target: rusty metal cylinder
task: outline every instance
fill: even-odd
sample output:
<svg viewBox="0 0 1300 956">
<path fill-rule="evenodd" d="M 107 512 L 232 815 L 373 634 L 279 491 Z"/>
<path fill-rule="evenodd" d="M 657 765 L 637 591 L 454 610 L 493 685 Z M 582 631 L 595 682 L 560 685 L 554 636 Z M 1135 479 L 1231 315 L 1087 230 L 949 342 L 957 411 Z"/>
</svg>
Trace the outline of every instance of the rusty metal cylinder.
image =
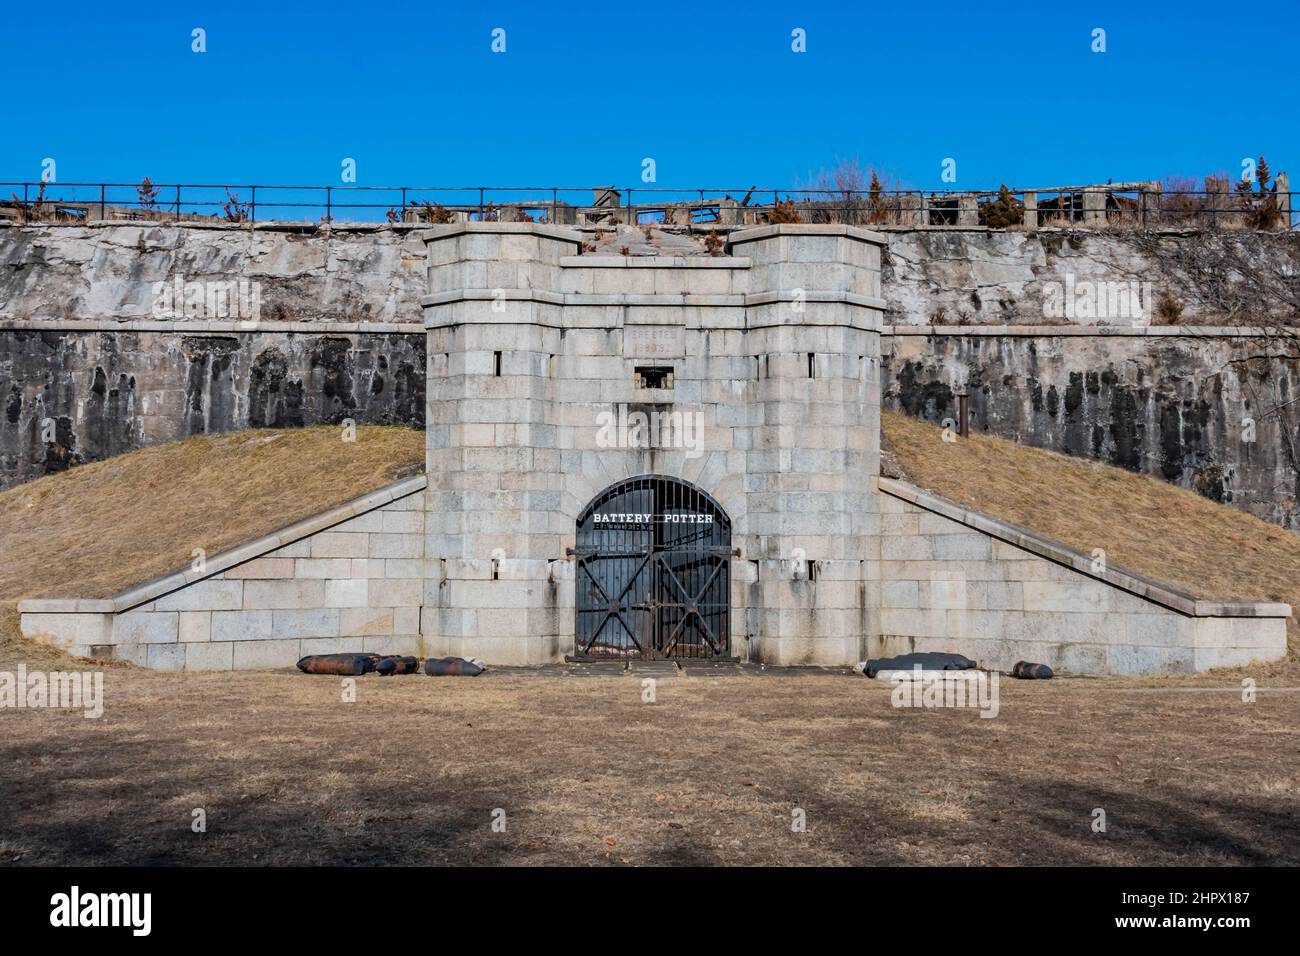
<svg viewBox="0 0 1300 956">
<path fill-rule="evenodd" d="M 312 655 L 304 657 L 297 662 L 298 667 L 303 673 L 342 676 L 360 676 L 373 670 L 379 659 L 379 655 L 359 653 L 345 653 L 328 655 Z"/>
</svg>

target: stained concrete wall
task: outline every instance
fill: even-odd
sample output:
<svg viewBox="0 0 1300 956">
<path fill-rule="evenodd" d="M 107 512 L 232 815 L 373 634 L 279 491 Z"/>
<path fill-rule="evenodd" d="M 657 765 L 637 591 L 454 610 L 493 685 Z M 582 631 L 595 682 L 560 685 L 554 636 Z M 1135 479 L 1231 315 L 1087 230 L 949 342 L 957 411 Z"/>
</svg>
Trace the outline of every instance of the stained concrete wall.
<svg viewBox="0 0 1300 956">
<path fill-rule="evenodd" d="M 29 320 L 53 324 L 81 319 L 127 322 L 153 317 L 154 283 L 182 278 L 202 282 L 245 280 L 259 284 L 263 322 L 420 323 L 420 298 L 426 294 L 425 227 L 358 225 L 323 230 L 301 225 L 145 224 L 29 225 L 0 224 L 0 320 Z M 1182 302 L 1185 321 L 1212 325 L 1224 316 L 1213 300 L 1223 292 L 1218 276 L 1201 283 L 1181 265 L 1205 236 L 1195 232 L 1136 233 L 1101 230 L 994 230 L 978 227 L 894 228 L 881 229 L 888 244 L 880 266 L 889 324 L 1044 324 L 1046 284 L 1065 280 L 1150 282 L 1155 293 L 1167 289 Z M 1285 274 L 1300 266 L 1300 233 L 1223 233 L 1230 250 Z M 663 229 L 654 243 L 663 256 L 708 255 L 699 234 L 689 237 Z M 637 247 L 638 253 L 653 252 L 637 231 L 632 239 L 608 239 Z M 1116 324 L 1104 319 L 1076 318 L 1059 324 Z M 1259 309 L 1284 308 L 1284 302 L 1256 302 Z"/>
<path fill-rule="evenodd" d="M 1300 446 L 1300 416 L 1291 405 L 1300 385 L 1300 359 L 1276 358 L 1267 363 L 1267 374 L 1238 360 L 1259 353 L 1259 340 L 1232 329 L 1046 329 L 1040 326 L 1002 329 L 936 328 L 919 335 L 901 327 L 885 338 L 882 367 L 884 405 L 938 423 L 956 417 L 956 392 L 968 392 L 972 429 L 1027 444 L 1096 460 L 1169 481 L 1288 528 L 1300 530 L 1300 465 L 1293 455 Z"/>
<path fill-rule="evenodd" d="M 155 318 L 155 283 L 176 280 L 213 283 L 243 280 L 258 283 L 262 322 L 347 322 L 390 323 L 419 320 L 418 300 L 425 293 L 424 250 L 420 234 L 407 229 L 357 225 L 324 230 L 304 226 L 104 223 L 89 226 L 0 224 L 0 319 L 58 322 L 111 319 L 122 322 Z"/>
<path fill-rule="evenodd" d="M 87 461 L 194 434 L 338 422 L 422 424 L 424 408 L 424 336 L 417 303 L 425 282 L 423 243 L 403 231 L 361 227 L 324 232 L 300 227 L 105 224 L 101 226 L 0 226 L 0 488 Z M 234 295 L 224 303 L 164 300 L 177 281 L 208 290 L 231 284 Z M 243 314 L 235 306 L 256 303 L 256 314 Z"/>
<path fill-rule="evenodd" d="M 424 335 L 358 331 L 358 325 L 319 324 L 310 333 L 270 330 L 191 331 L 181 323 L 162 323 L 153 331 L 118 330 L 111 322 L 77 330 L 31 325 L 0 331 L 0 488 L 131 450 L 192 435 L 264 427 L 292 427 L 353 420 L 359 424 L 423 425 L 425 368 Z"/>
</svg>

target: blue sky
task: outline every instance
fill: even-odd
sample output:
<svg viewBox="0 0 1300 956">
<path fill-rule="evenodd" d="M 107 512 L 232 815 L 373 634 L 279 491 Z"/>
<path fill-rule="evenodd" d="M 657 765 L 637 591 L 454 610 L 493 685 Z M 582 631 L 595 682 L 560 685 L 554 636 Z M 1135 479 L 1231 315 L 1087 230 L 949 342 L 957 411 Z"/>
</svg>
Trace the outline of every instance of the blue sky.
<svg viewBox="0 0 1300 956">
<path fill-rule="evenodd" d="M 434 3 L 99 3 L 65 0 L 34 9 L 7 5 L 0 46 L 10 83 L 0 141 L 0 180 L 37 180 L 45 157 L 56 159 L 59 182 L 89 181 L 338 184 L 343 158 L 356 159 L 358 184 L 639 185 L 644 157 L 655 159 L 658 186 L 798 186 L 840 158 L 858 158 L 917 188 L 1031 186 L 1240 171 L 1242 157 L 1265 154 L 1274 168 L 1300 173 L 1297 157 L 1297 4 L 1244 5 L 1180 3 L 826 4 L 795 2 L 538 4 L 480 3 L 460 8 Z M 506 53 L 491 53 L 491 30 L 506 29 Z M 191 30 L 206 30 L 207 53 L 191 52 Z M 807 53 L 791 52 L 791 30 L 806 30 Z M 943 159 L 956 159 L 957 183 L 940 181 Z M 1094 27 L 1106 30 L 1106 53 L 1090 52 Z"/>
</svg>

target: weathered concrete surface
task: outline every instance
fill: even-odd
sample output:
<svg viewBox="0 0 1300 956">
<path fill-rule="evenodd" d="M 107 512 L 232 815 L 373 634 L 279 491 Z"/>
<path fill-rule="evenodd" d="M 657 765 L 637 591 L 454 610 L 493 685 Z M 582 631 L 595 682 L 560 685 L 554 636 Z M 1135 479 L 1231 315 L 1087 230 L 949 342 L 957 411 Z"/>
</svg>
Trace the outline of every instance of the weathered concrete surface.
<svg viewBox="0 0 1300 956">
<path fill-rule="evenodd" d="M 370 227 L 336 228 L 327 234 L 302 228 L 131 224 L 82 227 L 53 225 L 0 228 L 0 320 L 143 319 L 153 316 L 155 284 L 177 278 L 196 282 L 256 281 L 260 288 L 262 321 L 309 321 L 420 322 L 419 296 L 425 292 L 424 245 L 417 231 Z"/>
<path fill-rule="evenodd" d="M 1166 292 L 1181 304 L 1180 322 L 1203 324 L 1238 324 L 1243 318 L 1242 303 L 1280 320 L 1287 312 L 1287 303 L 1268 296 L 1253 295 L 1241 275 L 1215 265 L 1239 259 L 1276 276 L 1300 276 L 1300 234 L 1244 232 L 1211 234 L 1192 232 L 1153 233 L 1041 230 L 1037 232 L 954 228 L 936 229 L 887 230 L 888 254 L 882 262 L 882 283 L 889 306 L 889 318 L 894 324 L 1003 325 L 1079 324 L 1132 325 L 1134 319 L 1079 316 L 1071 319 L 1050 316 L 1049 297 L 1052 283 L 1147 283 L 1156 302 Z M 1146 314 L 1141 324 L 1156 324 L 1166 320 Z"/>
<path fill-rule="evenodd" d="M 1258 364 L 1249 372 L 1236 360 L 1256 353 L 1254 339 L 1206 335 L 1072 335 L 968 334 L 951 329 L 930 335 L 894 335 L 885 338 L 882 369 L 884 405 L 937 423 L 956 416 L 954 393 L 965 388 L 970 395 L 971 428 L 1039 447 L 1097 460 L 1179 484 L 1292 529 L 1300 528 L 1300 475 L 1291 452 L 1300 442 L 1299 414 L 1285 404 L 1295 399 L 1300 367 L 1295 359 L 1271 359 L 1264 377 Z M 1254 441 L 1250 441 L 1246 420 L 1254 421 Z"/>
<path fill-rule="evenodd" d="M 115 332 L 51 330 L 12 329 L 0 331 L 0 487 L 142 447 L 197 434 L 261 427 L 289 427 L 351 420 L 361 424 L 424 424 L 425 338 L 422 334 L 352 334 Z"/>
<path fill-rule="evenodd" d="M 200 433 L 338 422 L 423 424 L 426 337 L 419 330 L 425 279 L 424 243 L 413 231 L 362 227 L 321 232 L 296 228 L 128 224 L 84 227 L 41 225 L 0 229 L 0 487 L 143 446 Z M 187 314 L 183 300 L 163 315 L 155 308 L 160 288 L 171 289 L 178 280 L 204 289 L 243 282 L 258 307 L 256 314 L 240 313 L 232 295 L 228 310 L 213 315 L 209 302 Z"/>
<path fill-rule="evenodd" d="M 41 225 L 0 227 L 0 320 L 139 319 L 151 316 L 154 283 L 180 277 L 197 281 L 255 280 L 261 285 L 262 321 L 420 322 L 427 228 L 362 226 L 338 227 L 327 234 L 310 228 L 277 226 L 107 224 L 91 226 Z M 889 244 L 881 266 L 888 321 L 898 324 L 1045 324 L 1044 296 L 1047 283 L 1066 281 L 1150 282 L 1154 296 L 1167 290 L 1183 304 L 1183 321 L 1221 321 L 1221 276 L 1206 276 L 1203 282 L 1179 264 L 1205 244 L 1205 234 L 1172 232 L 1153 234 L 1088 230 L 1029 231 L 952 228 L 882 230 Z M 599 255 L 706 255 L 702 234 L 685 235 L 683 229 L 618 226 L 583 233 Z M 1300 272 L 1300 233 L 1222 233 L 1226 246 L 1263 263 L 1282 275 Z M 1082 316 L 1060 324 L 1109 324 Z"/>
</svg>

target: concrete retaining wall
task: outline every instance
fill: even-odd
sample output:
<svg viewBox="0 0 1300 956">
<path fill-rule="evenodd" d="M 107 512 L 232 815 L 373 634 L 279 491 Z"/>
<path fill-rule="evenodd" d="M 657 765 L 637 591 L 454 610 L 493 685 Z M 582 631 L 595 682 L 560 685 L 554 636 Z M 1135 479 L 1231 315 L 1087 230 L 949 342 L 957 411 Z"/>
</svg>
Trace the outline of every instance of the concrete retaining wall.
<svg viewBox="0 0 1300 956">
<path fill-rule="evenodd" d="M 1094 570 L 1092 558 L 983 514 L 972 512 L 902 481 L 880 478 L 882 520 L 878 654 L 924 651 L 958 652 L 978 660 L 983 666 L 1006 670 L 1022 659 L 1078 673 L 1123 674 L 1187 673 L 1285 657 L 1289 605 L 1264 603 L 1228 604 L 1205 602 L 1118 570 Z"/>
<path fill-rule="evenodd" d="M 379 653 L 423 654 L 419 617 L 430 575 L 423 553 L 423 491 L 426 480 L 421 476 L 398 483 L 265 538 L 209 559 L 205 568 L 170 576 L 103 601 L 30 600 L 19 603 L 23 635 L 50 643 L 81 656 L 114 659 L 162 670 L 222 670 L 289 666 L 306 654 L 372 651 Z"/>
<path fill-rule="evenodd" d="M 1235 321 L 1284 320 L 1289 313 L 1284 300 L 1253 292 L 1236 270 L 1214 268 L 1224 257 L 1254 264 L 1263 274 L 1294 275 L 1300 268 L 1300 233 L 1286 232 L 1161 230 L 1146 232 L 1078 229 L 998 230 L 979 227 L 949 227 L 926 229 L 883 229 L 890 243 L 882 274 L 889 303 L 889 321 L 897 325 L 1096 325 L 1154 325 L 1162 321 L 1154 307 L 1166 292 L 1180 306 L 1179 322 L 1218 325 L 1236 305 L 1249 306 Z M 1101 292 L 1090 308 L 1070 309 L 1070 314 L 1047 318 L 1057 310 L 1055 297 L 1068 290 L 1077 296 L 1084 291 Z M 1128 291 L 1135 283 L 1143 313 L 1111 315 L 1114 302 L 1101 290 Z"/>
<path fill-rule="evenodd" d="M 418 300 L 425 291 L 424 244 L 408 230 L 360 226 L 325 231 L 299 225 L 106 224 L 0 226 L 0 488 L 74 465 L 189 435 L 254 427 L 309 425 L 352 419 L 360 424 L 422 424 L 425 363 Z"/>
<path fill-rule="evenodd" d="M 424 424 L 425 334 L 396 332 L 353 323 L 267 324 L 256 330 L 239 329 L 237 322 L 218 332 L 213 323 L 142 322 L 127 330 L 112 322 L 76 322 L 54 328 L 35 322 L 15 324 L 0 333 L 0 488 L 76 465 L 187 436 L 252 428 L 335 424 L 349 418 L 358 424 Z"/>
</svg>

